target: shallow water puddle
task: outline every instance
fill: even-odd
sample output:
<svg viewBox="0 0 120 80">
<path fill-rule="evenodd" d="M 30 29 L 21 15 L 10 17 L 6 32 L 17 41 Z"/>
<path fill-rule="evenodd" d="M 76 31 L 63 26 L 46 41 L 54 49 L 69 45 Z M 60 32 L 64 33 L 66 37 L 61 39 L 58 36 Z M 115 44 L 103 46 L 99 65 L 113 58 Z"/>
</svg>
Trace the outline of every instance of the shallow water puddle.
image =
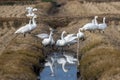
<svg viewBox="0 0 120 80">
<path fill-rule="evenodd" d="M 54 76 L 51 76 L 51 71 L 49 66 L 45 66 L 45 67 L 40 74 L 40 80 L 77 80 L 77 64 L 71 64 L 67 63 L 65 66 L 65 69 L 68 69 L 68 72 L 64 72 L 62 68 L 62 65 L 58 64 L 55 60 L 54 68 L 53 66 L 54 72 Z M 57 54 L 56 58 L 54 54 L 54 56 L 56 59 L 61 55 L 58 56 Z"/>
</svg>

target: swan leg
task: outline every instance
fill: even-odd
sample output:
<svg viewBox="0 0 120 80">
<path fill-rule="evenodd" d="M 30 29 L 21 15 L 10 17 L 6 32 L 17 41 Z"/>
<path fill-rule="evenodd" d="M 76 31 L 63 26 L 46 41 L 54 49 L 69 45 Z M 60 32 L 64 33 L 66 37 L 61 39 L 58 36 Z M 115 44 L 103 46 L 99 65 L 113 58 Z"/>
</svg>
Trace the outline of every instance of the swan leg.
<svg viewBox="0 0 120 80">
<path fill-rule="evenodd" d="M 22 34 L 24 35 L 25 38 L 26 36 L 26 34 Z"/>
<path fill-rule="evenodd" d="M 102 32 L 104 33 L 104 29 Z"/>
<path fill-rule="evenodd" d="M 27 32 L 30 34 L 31 34 L 31 32 Z"/>
</svg>

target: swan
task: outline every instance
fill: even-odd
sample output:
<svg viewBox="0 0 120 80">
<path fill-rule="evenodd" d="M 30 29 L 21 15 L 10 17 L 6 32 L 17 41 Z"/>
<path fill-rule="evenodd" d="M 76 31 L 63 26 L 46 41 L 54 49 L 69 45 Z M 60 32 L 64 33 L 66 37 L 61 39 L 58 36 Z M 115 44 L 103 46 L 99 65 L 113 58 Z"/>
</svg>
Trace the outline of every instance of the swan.
<svg viewBox="0 0 120 80">
<path fill-rule="evenodd" d="M 28 17 L 32 17 L 36 15 L 34 14 L 33 11 L 37 11 L 37 8 L 29 7 L 26 8 L 26 9 L 28 13 L 28 14 L 25 15 Z"/>
<path fill-rule="evenodd" d="M 74 36 L 76 34 L 69 34 L 66 36 L 65 37 L 63 36 L 66 32 L 67 31 L 63 31 L 61 35 L 61 39 L 57 40 L 56 45 L 56 46 L 63 47 L 67 45 L 69 45 L 75 43 L 77 41 L 75 39 L 78 37 Z"/>
<path fill-rule="evenodd" d="M 98 24 L 97 20 L 98 16 L 95 16 L 94 19 L 94 24 L 97 25 L 98 25 Z"/>
<path fill-rule="evenodd" d="M 59 58 L 58 60 L 57 58 L 57 63 L 62 65 L 62 68 L 64 72 L 68 72 L 68 69 L 65 69 L 65 65 L 67 62 L 65 58 Z"/>
<path fill-rule="evenodd" d="M 32 20 L 29 20 L 29 24 L 24 25 L 26 26 L 20 27 L 16 32 L 15 30 L 15 34 L 20 34 L 21 32 L 24 36 L 25 38 L 26 34 L 26 33 L 30 32 L 31 28 L 31 24 L 32 26 L 31 21 Z"/>
<path fill-rule="evenodd" d="M 53 30 L 54 29 L 50 28 L 50 35 L 46 34 L 45 33 L 36 35 L 37 37 L 43 39 L 42 42 L 43 45 L 46 46 L 50 45 L 51 46 L 55 44 L 55 42 L 52 36 L 53 34 Z"/>
<path fill-rule="evenodd" d="M 72 56 L 65 54 L 62 55 L 66 58 L 66 59 L 69 64 L 75 64 L 77 62 L 75 61 L 79 61 L 77 59 Z"/>
<path fill-rule="evenodd" d="M 103 23 L 97 25 L 99 26 L 98 29 L 98 30 L 103 32 L 104 34 L 104 31 L 107 27 L 107 23 L 106 25 L 105 20 L 107 18 L 103 17 Z"/>
<path fill-rule="evenodd" d="M 56 43 L 56 46 L 61 46 L 61 47 L 65 46 L 65 38 L 64 40 L 63 36 L 66 32 L 67 31 L 63 31 L 61 35 L 61 39 L 58 39 Z"/>
<path fill-rule="evenodd" d="M 37 18 L 36 14 L 32 19 L 32 21 L 30 18 L 29 23 L 30 24 L 27 24 L 24 26 L 18 29 L 15 33 L 15 34 L 19 34 L 20 33 L 24 34 L 24 36 L 25 38 L 25 34 L 28 33 L 29 33 L 37 27 L 37 25 L 35 19 L 36 18 Z M 31 22 L 32 22 L 32 23 L 31 24 Z"/>
<path fill-rule="evenodd" d="M 80 27 L 77 34 L 77 38 L 84 40 L 85 38 L 85 36 L 83 32 L 81 32 L 81 28 Z"/>
<path fill-rule="evenodd" d="M 99 17 L 97 16 L 96 15 L 92 21 L 92 23 L 89 23 L 85 24 L 81 29 L 80 27 L 80 31 L 91 31 L 89 32 L 94 31 L 98 28 L 98 25 L 96 24 L 98 24 L 96 19 Z"/>
<path fill-rule="evenodd" d="M 48 62 L 45 63 L 45 67 L 46 66 L 50 67 L 51 72 L 51 76 L 55 76 L 54 75 L 53 65 L 55 61 L 54 61 L 53 57 L 50 57 L 51 60 L 45 60 Z"/>
</svg>

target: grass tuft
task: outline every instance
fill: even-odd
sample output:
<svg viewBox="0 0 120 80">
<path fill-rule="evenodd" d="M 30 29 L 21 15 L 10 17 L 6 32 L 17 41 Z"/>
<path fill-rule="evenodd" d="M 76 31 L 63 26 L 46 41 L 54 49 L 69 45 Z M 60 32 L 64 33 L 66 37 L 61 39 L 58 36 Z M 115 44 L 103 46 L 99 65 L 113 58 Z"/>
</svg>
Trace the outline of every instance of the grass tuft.
<svg viewBox="0 0 120 80">
<path fill-rule="evenodd" d="M 99 79 L 104 72 L 112 68 L 120 67 L 120 61 L 119 63 L 120 57 L 120 53 L 119 55 L 120 50 L 108 48 L 99 48 L 95 49 L 88 53 L 87 55 L 83 57 L 80 63 L 81 64 L 80 67 L 82 76 L 84 80 L 94 80 Z"/>
</svg>

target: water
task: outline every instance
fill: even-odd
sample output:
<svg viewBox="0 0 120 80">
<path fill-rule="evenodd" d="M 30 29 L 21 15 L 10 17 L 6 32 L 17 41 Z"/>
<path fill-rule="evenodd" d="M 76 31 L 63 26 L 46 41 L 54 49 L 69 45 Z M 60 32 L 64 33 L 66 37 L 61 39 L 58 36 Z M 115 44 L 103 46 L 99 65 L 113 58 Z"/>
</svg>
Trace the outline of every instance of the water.
<svg viewBox="0 0 120 80">
<path fill-rule="evenodd" d="M 68 62 L 65 66 L 66 69 L 68 69 L 68 72 L 64 72 L 61 65 L 56 62 L 55 62 L 54 66 L 53 69 L 54 67 L 54 72 L 55 72 L 54 76 L 49 75 L 51 74 L 51 72 L 50 67 L 45 67 L 40 74 L 40 80 L 77 80 L 77 64 L 68 64 Z M 54 55 L 55 58 L 58 58 L 60 56 L 62 55 L 55 55 L 57 56 Z"/>
</svg>

